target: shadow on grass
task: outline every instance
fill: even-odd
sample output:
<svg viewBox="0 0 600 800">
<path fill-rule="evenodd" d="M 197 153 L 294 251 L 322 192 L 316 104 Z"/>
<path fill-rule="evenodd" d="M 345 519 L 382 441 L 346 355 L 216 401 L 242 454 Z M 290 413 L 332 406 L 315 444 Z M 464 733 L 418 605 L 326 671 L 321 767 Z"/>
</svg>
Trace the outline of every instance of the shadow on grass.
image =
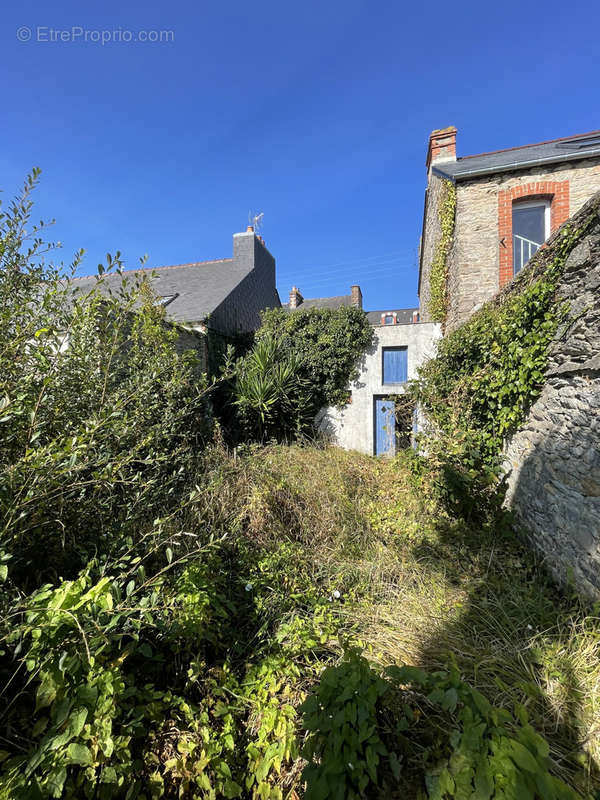
<svg viewBox="0 0 600 800">
<path fill-rule="evenodd" d="M 517 540 L 508 514 L 502 513 L 494 523 L 477 530 L 470 526 L 440 522 L 436 527 L 437 540 L 418 544 L 413 550 L 422 567 L 431 572 L 433 579 L 442 577 L 462 586 L 465 599 L 449 620 L 439 623 L 420 646 L 415 662 L 428 669 L 447 668 L 453 656 L 464 678 L 481 691 L 495 704 L 512 712 L 516 702 L 524 706 L 535 729 L 545 737 L 550 745 L 555 774 L 572 784 L 584 796 L 600 797 L 600 770 L 597 762 L 585 745 L 591 744 L 590 715 L 595 704 L 593 693 L 600 674 L 596 645 L 600 630 L 589 618 L 589 610 L 581 600 L 560 589 L 528 548 Z M 595 672 L 595 678 L 584 687 L 580 676 Z M 586 634 L 581 627 L 589 626 Z"/>
</svg>

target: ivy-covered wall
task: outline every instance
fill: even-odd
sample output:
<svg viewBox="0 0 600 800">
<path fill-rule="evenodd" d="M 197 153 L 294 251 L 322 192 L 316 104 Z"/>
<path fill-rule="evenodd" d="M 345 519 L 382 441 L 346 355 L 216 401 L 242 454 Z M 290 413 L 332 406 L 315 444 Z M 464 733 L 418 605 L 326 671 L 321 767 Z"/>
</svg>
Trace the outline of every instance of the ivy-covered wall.
<svg viewBox="0 0 600 800">
<path fill-rule="evenodd" d="M 517 433 L 512 437 L 506 450 L 506 468 L 508 472 L 507 504 L 513 509 L 519 522 L 530 534 L 535 545 L 547 558 L 548 565 L 556 577 L 564 581 L 572 579 L 579 590 L 600 599 L 600 194 L 572 220 L 575 225 L 587 226 L 585 232 L 567 258 L 556 298 L 568 305 L 568 316 L 560 325 L 549 349 L 544 385 Z"/>
<path fill-rule="evenodd" d="M 507 502 L 536 547 L 548 558 L 548 563 L 562 580 L 571 574 L 580 589 L 589 594 L 600 594 L 600 375 L 600 192 L 550 238 L 547 244 L 508 287 L 439 343 L 438 356 L 424 366 L 416 391 L 437 436 L 444 441 L 443 454 L 455 453 L 467 485 L 481 485 L 481 475 L 492 475 L 504 458 L 509 486 Z"/>
</svg>

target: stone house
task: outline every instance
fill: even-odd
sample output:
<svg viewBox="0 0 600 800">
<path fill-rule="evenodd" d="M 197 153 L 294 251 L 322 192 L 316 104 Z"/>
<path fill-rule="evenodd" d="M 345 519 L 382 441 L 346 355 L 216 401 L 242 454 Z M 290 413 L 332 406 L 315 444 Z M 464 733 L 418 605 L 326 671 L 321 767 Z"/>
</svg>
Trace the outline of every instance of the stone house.
<svg viewBox="0 0 600 800">
<path fill-rule="evenodd" d="M 323 410 L 318 419 L 319 429 L 333 442 L 344 449 L 355 450 L 372 455 L 394 455 L 398 449 L 411 446 L 413 441 L 412 434 L 416 432 L 419 425 L 415 409 L 405 409 L 404 415 L 398 414 L 396 398 L 405 392 L 407 382 L 417 376 L 418 367 L 435 354 L 436 342 L 442 336 L 440 324 L 430 322 L 420 322 L 416 308 L 366 312 L 374 333 L 373 344 L 363 356 L 359 366 L 359 377 L 350 386 L 350 402 L 342 408 L 330 407 Z"/>
<path fill-rule="evenodd" d="M 330 297 L 305 299 L 298 288 L 294 285 L 289 294 L 289 302 L 282 306 L 285 310 L 292 311 L 298 309 L 306 310 L 312 308 L 323 308 L 336 309 L 343 306 L 353 306 L 362 309 L 362 304 L 363 300 L 360 286 L 353 284 L 349 295 L 334 296 Z"/>
<path fill-rule="evenodd" d="M 182 350 L 190 348 L 198 349 L 204 368 L 208 363 L 208 333 L 225 340 L 254 331 L 260 326 L 262 310 L 281 306 L 276 286 L 276 263 L 261 237 L 256 234 L 251 225 L 245 232 L 233 234 L 233 257 L 214 260 L 130 271 L 124 271 L 124 275 L 147 275 L 166 313 L 166 320 L 177 325 L 180 331 L 179 343 Z M 115 290 L 123 278 L 117 272 L 104 277 L 102 291 Z M 96 285 L 96 277 L 74 278 L 74 284 L 80 292 Z"/>
<path fill-rule="evenodd" d="M 419 279 L 418 288 L 421 320 L 428 321 L 435 319 L 444 323 L 447 331 L 455 328 L 513 278 L 552 233 L 600 189 L 600 131 L 487 153 L 460 157 L 456 155 L 456 128 L 451 127 L 431 132 L 426 162 L 427 180 L 419 261 Z M 445 256 L 445 318 L 432 312 L 431 293 L 432 265 L 440 258 L 443 218 L 443 198 L 449 187 L 455 194 L 455 212 L 453 229 Z"/>
<path fill-rule="evenodd" d="M 380 310 L 364 312 L 374 331 L 373 343 L 358 365 L 359 376 L 350 386 L 350 402 L 342 408 L 329 407 L 322 410 L 316 420 L 318 429 L 333 443 L 345 449 L 355 450 L 372 455 L 393 455 L 398 448 L 410 446 L 417 423 L 413 408 L 403 420 L 397 413 L 396 397 L 404 393 L 407 381 L 415 377 L 419 366 L 435 353 L 435 342 L 441 335 L 440 325 L 430 322 L 420 323 L 418 308 Z M 349 294 L 322 298 L 305 299 L 295 285 L 290 292 L 289 302 L 282 307 L 290 312 L 315 308 L 337 309 L 346 305 L 362 309 L 363 301 L 361 286 L 354 284 Z"/>
</svg>

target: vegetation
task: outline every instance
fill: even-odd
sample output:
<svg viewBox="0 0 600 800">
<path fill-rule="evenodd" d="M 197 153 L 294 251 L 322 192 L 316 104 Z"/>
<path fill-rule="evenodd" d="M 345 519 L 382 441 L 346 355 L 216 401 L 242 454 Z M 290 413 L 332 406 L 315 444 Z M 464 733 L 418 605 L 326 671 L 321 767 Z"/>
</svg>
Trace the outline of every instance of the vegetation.
<svg viewBox="0 0 600 800">
<path fill-rule="evenodd" d="M 373 340 L 373 332 L 363 311 L 352 306 L 343 306 L 336 310 L 315 308 L 307 310 L 299 309 L 292 313 L 278 309 L 270 310 L 264 313 L 262 326 L 257 333 L 257 341 L 270 337 L 276 340 L 283 354 L 289 354 L 298 359 L 300 375 L 310 387 L 310 397 L 315 412 L 328 405 L 343 405 L 349 400 L 348 383 L 358 377 L 358 362 Z"/>
<path fill-rule="evenodd" d="M 439 343 L 437 357 L 425 363 L 412 387 L 412 398 L 425 410 L 433 435 L 427 445 L 433 461 L 437 459 L 441 494 L 464 513 L 470 513 L 477 507 L 501 499 L 497 492 L 501 452 L 507 437 L 518 429 L 542 388 L 549 346 L 560 326 L 567 324 L 568 308 L 557 297 L 556 290 L 568 255 L 585 231 L 585 226 L 576 229 L 566 226 L 551 248 L 539 251 L 527 267 L 496 300 L 489 303 Z"/>
<path fill-rule="evenodd" d="M 238 362 L 234 387 L 234 404 L 237 408 L 243 432 L 246 438 L 253 438 L 259 441 L 272 438 L 293 438 L 311 427 L 316 412 L 311 401 L 308 383 L 302 378 L 300 361 L 296 353 L 285 352 L 274 337 L 260 337 L 249 353 Z"/>
<path fill-rule="evenodd" d="M 106 292 L 101 269 L 97 290 L 74 301 L 57 271 L 45 264 L 41 240 L 25 244 L 34 176 L 21 199 L 0 219 L 0 491 L 2 522 L 0 567 L 0 800 L 92 798 L 97 800 L 247 798 L 267 800 L 307 798 L 590 798 L 598 791 L 600 630 L 597 610 L 558 592 L 500 516 L 489 512 L 467 517 L 439 501 L 435 453 L 429 465 L 409 452 L 391 462 L 317 446 L 244 444 L 231 454 L 211 428 L 206 398 L 211 388 L 197 371 L 193 353 L 177 355 L 176 331 L 165 322 L 147 286 L 127 282 L 117 298 Z M 264 407 L 261 437 L 287 423 L 271 415 L 277 403 L 295 401 L 303 354 L 277 348 L 274 337 L 264 330 L 252 355 L 236 373 L 241 399 L 252 370 L 265 373 L 276 364 L 272 390 L 278 401 Z M 318 378 L 330 402 L 336 395 L 334 373 Z M 344 324 L 363 326 L 352 310 Z M 309 314 L 307 341 L 317 336 Z"/>
<path fill-rule="evenodd" d="M 281 308 L 264 311 L 262 324 L 256 335 L 254 346 L 235 364 L 235 378 L 230 387 L 230 402 L 238 412 L 234 421 L 222 412 L 221 419 L 230 430 L 237 428 L 242 440 L 264 441 L 268 440 L 291 441 L 302 435 L 315 436 L 314 419 L 323 406 L 345 404 L 349 398 L 348 386 L 350 381 L 356 378 L 358 361 L 372 341 L 373 333 L 363 311 L 353 307 L 342 307 L 336 310 L 326 309 L 297 310 L 293 314 Z"/>
<path fill-rule="evenodd" d="M 429 278 L 429 293 L 428 310 L 432 320 L 436 322 L 445 323 L 447 315 L 448 294 L 447 289 L 448 267 L 447 260 L 453 240 L 456 205 L 456 188 L 450 180 L 444 180 L 441 185 L 438 209 L 438 217 L 441 231 L 431 263 Z"/>
</svg>

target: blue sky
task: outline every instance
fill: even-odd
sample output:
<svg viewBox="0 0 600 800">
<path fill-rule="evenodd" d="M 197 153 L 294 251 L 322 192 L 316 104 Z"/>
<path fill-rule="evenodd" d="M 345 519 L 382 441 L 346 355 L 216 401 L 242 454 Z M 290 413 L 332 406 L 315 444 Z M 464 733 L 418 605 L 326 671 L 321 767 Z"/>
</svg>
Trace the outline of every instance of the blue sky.
<svg viewBox="0 0 600 800">
<path fill-rule="evenodd" d="M 416 302 L 417 252 L 423 203 L 426 145 L 430 129 L 456 124 L 459 156 L 600 129 L 600 87 L 597 62 L 600 7 L 590 2 L 419 3 L 327 2 L 197 3 L 190 0 L 78 3 L 23 2 L 5 7 L 0 35 L 3 71 L 0 183 L 5 203 L 33 165 L 43 168 L 43 180 L 37 195 L 36 217 L 56 217 L 54 237 L 62 241 L 65 262 L 79 246 L 87 250 L 83 273 L 93 272 L 105 253 L 119 249 L 130 268 L 146 253 L 152 266 L 230 256 L 232 232 L 245 229 L 249 210 L 265 212 L 263 236 L 277 260 L 279 289 L 283 300 L 294 282 L 307 297 L 347 293 L 352 282 L 361 283 L 367 309 L 409 306 Z M 172 31 L 172 42 L 94 42 L 98 31 Z M 50 29 L 74 34 L 76 41 L 51 41 Z M 16 29 L 29 28 L 31 40 L 19 42 Z"/>
</svg>

